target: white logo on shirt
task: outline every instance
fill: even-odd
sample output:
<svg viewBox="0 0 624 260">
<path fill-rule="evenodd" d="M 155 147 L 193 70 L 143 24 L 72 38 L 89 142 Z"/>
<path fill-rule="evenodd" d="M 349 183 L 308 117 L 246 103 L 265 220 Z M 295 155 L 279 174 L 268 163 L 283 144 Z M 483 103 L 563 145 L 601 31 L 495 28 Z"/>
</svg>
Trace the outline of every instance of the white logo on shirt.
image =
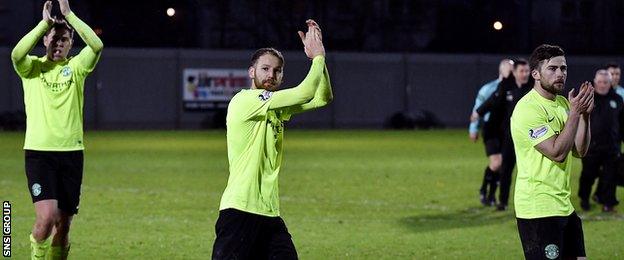
<svg viewBox="0 0 624 260">
<path fill-rule="evenodd" d="M 617 108 L 617 104 L 616 101 L 612 100 L 611 99 L 610 104 L 611 108 L 616 109 Z"/>
<path fill-rule="evenodd" d="M 66 77 L 70 76 L 72 72 L 70 67 L 67 66 L 63 68 L 61 72 L 62 74 L 62 76 Z"/>
<path fill-rule="evenodd" d="M 542 126 L 534 129 L 530 129 L 529 132 L 529 137 L 532 139 L 537 139 L 545 135 L 548 131 L 548 130 L 547 126 Z"/>
<path fill-rule="evenodd" d="M 272 96 L 273 92 L 265 90 L 258 96 L 261 101 L 266 101 Z"/>
</svg>

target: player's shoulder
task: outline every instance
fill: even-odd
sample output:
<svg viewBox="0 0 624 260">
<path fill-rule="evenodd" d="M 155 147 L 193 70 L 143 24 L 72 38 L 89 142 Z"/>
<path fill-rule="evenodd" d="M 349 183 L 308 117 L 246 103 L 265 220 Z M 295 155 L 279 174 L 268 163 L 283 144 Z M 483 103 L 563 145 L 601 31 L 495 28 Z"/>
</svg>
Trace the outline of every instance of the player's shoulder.
<svg viewBox="0 0 624 260">
<path fill-rule="evenodd" d="M 536 98 L 533 90 L 530 90 L 529 92 L 520 98 L 516 105 L 516 108 L 521 107 L 526 108 L 535 106 L 539 104 L 539 102 Z"/>
<path fill-rule="evenodd" d="M 543 111 L 542 107 L 544 107 L 542 105 L 537 98 L 533 95 L 532 96 L 532 91 L 531 91 L 525 95 L 519 100 L 515 106 L 512 117 L 513 116 L 517 117 L 522 116 L 530 116 L 534 115 L 540 111 Z"/>
<path fill-rule="evenodd" d="M 33 63 L 33 65 L 38 65 L 46 62 L 47 60 L 46 56 L 40 56 L 42 57 L 31 55 L 27 55 L 27 59 L 31 60 Z"/>
<path fill-rule="evenodd" d="M 234 95 L 230 102 L 230 106 L 235 105 L 248 105 L 254 103 L 265 101 L 272 95 L 272 92 L 261 89 L 243 89 Z"/>
<path fill-rule="evenodd" d="M 479 93 L 487 93 L 491 91 L 496 89 L 498 85 L 498 80 L 494 80 L 489 82 L 488 82 L 481 86 L 481 87 L 478 92 Z"/>
<path fill-rule="evenodd" d="M 490 88 L 497 87 L 500 81 L 497 79 L 490 81 L 484 84 L 481 88 L 482 89 L 486 89 Z"/>
<path fill-rule="evenodd" d="M 259 94 L 259 90 L 255 89 L 242 89 L 233 96 L 232 100 L 238 100 L 247 99 L 255 95 L 257 95 L 258 92 Z"/>
</svg>

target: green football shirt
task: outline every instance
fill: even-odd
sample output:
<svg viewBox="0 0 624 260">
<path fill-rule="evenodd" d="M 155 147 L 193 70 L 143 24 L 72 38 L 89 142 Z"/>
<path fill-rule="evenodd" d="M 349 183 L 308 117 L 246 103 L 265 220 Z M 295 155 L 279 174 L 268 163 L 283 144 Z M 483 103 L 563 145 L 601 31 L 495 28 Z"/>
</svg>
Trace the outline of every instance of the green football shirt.
<svg viewBox="0 0 624 260">
<path fill-rule="evenodd" d="M 227 115 L 227 140 L 229 167 L 229 176 L 227 186 L 223 194 L 220 205 L 220 210 L 232 208 L 251 213 L 267 216 L 279 216 L 278 176 L 282 161 L 282 143 L 284 131 L 284 121 L 289 120 L 292 115 L 328 104 L 323 97 L 331 96 L 331 90 L 323 56 L 315 58 L 306 79 L 297 87 L 274 92 L 258 89 L 249 89 L 243 90 L 236 94 L 229 103 Z"/>
<path fill-rule="evenodd" d="M 571 162 L 571 152 L 561 164 L 551 160 L 536 149 L 536 145 L 553 136 L 560 134 L 567 120 L 570 106 L 565 97 L 557 95 L 554 101 L 542 97 L 534 88 L 518 102 L 511 117 L 511 130 L 517 161 L 517 172 L 514 201 L 517 218 L 530 219 L 557 216 L 569 216 L 574 210 L 570 197 L 571 191 L 570 184 Z"/>
<path fill-rule="evenodd" d="M 25 137 L 24 149 L 43 151 L 66 151 L 83 150 L 83 121 L 84 83 L 87 76 L 95 67 L 100 55 L 103 44 L 94 32 L 83 22 L 76 17 L 73 12 L 65 17 L 88 45 L 75 57 L 61 61 L 49 61 L 46 56 L 38 57 L 27 55 L 30 50 L 37 44 L 50 27 L 46 22 L 42 21 L 17 44 L 11 55 L 13 65 L 22 82 L 24 94 L 24 101 L 27 118 L 27 125 Z"/>
</svg>

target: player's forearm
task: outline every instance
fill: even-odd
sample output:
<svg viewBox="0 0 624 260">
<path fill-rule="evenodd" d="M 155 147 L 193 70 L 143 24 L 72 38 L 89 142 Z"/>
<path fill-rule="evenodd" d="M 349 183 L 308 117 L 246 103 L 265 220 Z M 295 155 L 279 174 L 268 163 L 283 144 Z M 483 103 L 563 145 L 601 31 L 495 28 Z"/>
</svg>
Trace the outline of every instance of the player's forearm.
<svg viewBox="0 0 624 260">
<path fill-rule="evenodd" d="M 325 66 L 324 56 L 318 56 L 313 59 L 312 64 L 308 73 L 304 79 L 299 85 L 294 88 L 290 89 L 288 97 L 296 104 L 303 104 L 308 102 L 315 97 L 314 95 L 323 75 L 323 70 Z M 286 90 L 283 91 L 286 92 Z"/>
<path fill-rule="evenodd" d="M 39 41 L 46 33 L 50 26 L 47 22 L 42 20 L 42 21 L 38 23 L 36 27 L 23 37 L 17 44 L 14 48 L 11 53 L 11 58 L 14 65 L 19 65 L 20 61 L 24 60 L 28 54 L 36 45 Z"/>
<path fill-rule="evenodd" d="M 576 152 L 579 157 L 584 157 L 588 150 L 591 139 L 591 135 L 589 115 L 582 115 L 579 121 L 575 139 Z"/>
<path fill-rule="evenodd" d="M 551 159 L 558 162 L 563 162 L 566 158 L 569 153 L 574 147 L 576 134 L 579 126 L 580 115 L 571 112 L 561 134 L 556 137 L 552 147 L 548 152 L 547 156 Z"/>
<path fill-rule="evenodd" d="M 294 106 L 298 105 L 303 106 L 312 106 L 310 103 L 312 100 L 323 76 L 323 71 L 325 67 L 324 56 L 318 56 L 313 59 L 311 67 L 306 77 L 298 86 L 274 92 L 271 99 L 270 109 L 275 109 Z"/>
<path fill-rule="evenodd" d="M 94 31 L 85 23 L 81 20 L 71 11 L 69 14 L 65 16 L 66 19 L 70 25 L 74 28 L 81 38 L 94 53 L 100 53 L 103 48 L 103 43 Z"/>
<path fill-rule="evenodd" d="M 475 103 L 472 111 L 475 112 L 484 102 L 486 100 L 483 95 L 480 94 L 482 93 L 478 93 L 477 97 L 475 99 Z M 481 121 L 477 120 L 475 121 L 471 121 L 469 125 L 469 133 L 472 134 L 478 133 L 479 123 Z"/>
<path fill-rule="evenodd" d="M 333 99 L 333 95 L 328 71 L 326 67 L 326 65 L 323 70 L 323 76 L 320 81 L 319 85 L 316 90 L 313 100 L 315 107 L 321 107 L 326 105 L 330 103 Z"/>
<path fill-rule="evenodd" d="M 469 128 L 469 132 L 470 134 L 474 134 L 478 133 L 479 121 L 474 121 L 470 123 Z"/>
</svg>

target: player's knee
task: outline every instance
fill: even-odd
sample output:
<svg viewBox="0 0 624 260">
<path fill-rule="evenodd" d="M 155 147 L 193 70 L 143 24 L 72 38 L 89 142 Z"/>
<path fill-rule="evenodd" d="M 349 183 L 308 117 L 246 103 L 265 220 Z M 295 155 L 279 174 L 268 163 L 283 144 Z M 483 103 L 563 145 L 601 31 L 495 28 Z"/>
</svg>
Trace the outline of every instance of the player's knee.
<svg viewBox="0 0 624 260">
<path fill-rule="evenodd" d="M 501 167 L 501 164 L 500 163 L 496 164 L 497 163 L 492 163 L 491 165 L 490 163 L 490 168 L 493 172 L 497 172 L 500 171 Z"/>
<path fill-rule="evenodd" d="M 490 159 L 490 164 L 489 166 L 491 170 L 495 172 L 500 170 L 500 169 L 502 165 L 502 160 L 500 159 L 495 158 L 491 160 Z"/>
<path fill-rule="evenodd" d="M 49 210 L 49 211 L 38 212 L 36 218 L 36 224 L 39 228 L 46 229 L 50 229 L 55 225 L 59 218 L 59 217 L 58 213 L 53 210 Z"/>
</svg>

